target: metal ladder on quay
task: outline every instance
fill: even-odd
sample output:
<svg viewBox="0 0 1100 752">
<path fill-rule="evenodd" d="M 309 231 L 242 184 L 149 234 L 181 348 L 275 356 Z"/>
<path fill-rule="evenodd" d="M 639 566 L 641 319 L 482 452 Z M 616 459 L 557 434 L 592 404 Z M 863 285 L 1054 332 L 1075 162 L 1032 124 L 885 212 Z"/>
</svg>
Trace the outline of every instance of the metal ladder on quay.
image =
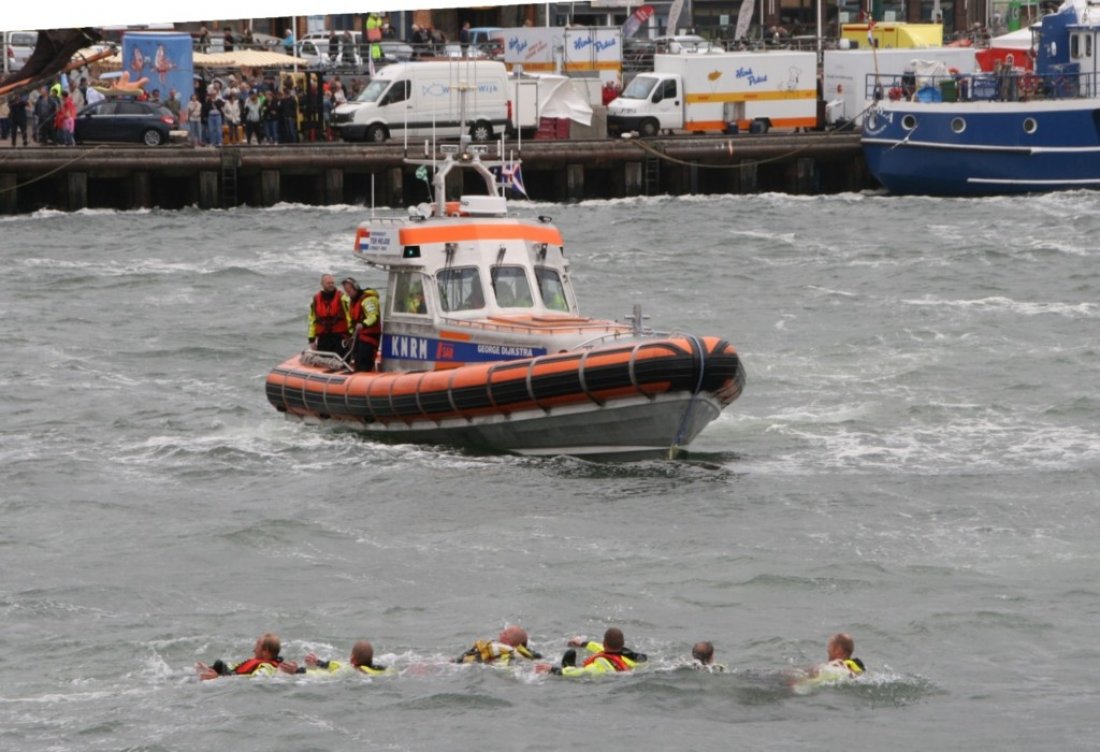
<svg viewBox="0 0 1100 752">
<path fill-rule="evenodd" d="M 223 208 L 230 208 L 238 205 L 238 172 L 240 164 L 240 149 L 236 147 L 223 147 L 221 151 L 221 162 L 220 189 L 221 204 Z"/>
<path fill-rule="evenodd" d="M 654 195 L 660 191 L 660 164 L 661 160 L 654 156 L 650 155 L 646 157 L 644 165 L 644 189 L 645 195 L 650 196 Z"/>
</svg>

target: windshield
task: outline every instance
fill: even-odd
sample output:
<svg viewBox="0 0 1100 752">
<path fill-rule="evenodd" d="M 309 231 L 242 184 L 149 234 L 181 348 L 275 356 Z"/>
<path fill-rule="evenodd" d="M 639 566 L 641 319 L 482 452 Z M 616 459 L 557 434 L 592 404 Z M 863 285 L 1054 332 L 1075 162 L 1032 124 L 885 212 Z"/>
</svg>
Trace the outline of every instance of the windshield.
<svg viewBox="0 0 1100 752">
<path fill-rule="evenodd" d="M 533 302 L 524 268 L 519 266 L 498 266 L 491 269 L 492 284 L 498 305 L 502 307 L 516 307 L 529 308 L 533 306 Z"/>
<path fill-rule="evenodd" d="M 390 79 L 373 79 L 368 85 L 355 99 L 355 101 L 369 103 L 376 102 L 382 94 L 391 83 Z"/>
<path fill-rule="evenodd" d="M 636 77 L 624 91 L 621 96 L 630 99 L 645 99 L 649 96 L 658 80 L 656 77 L 640 75 Z"/>
<path fill-rule="evenodd" d="M 442 270 L 437 276 L 442 311 L 449 312 L 480 309 L 484 307 L 484 296 L 482 291 L 481 282 L 477 267 L 459 267 Z"/>
<path fill-rule="evenodd" d="M 541 267 L 535 269 L 540 293 L 545 307 L 549 310 L 567 312 L 569 308 L 565 295 L 564 288 L 561 278 L 555 270 Z"/>
</svg>

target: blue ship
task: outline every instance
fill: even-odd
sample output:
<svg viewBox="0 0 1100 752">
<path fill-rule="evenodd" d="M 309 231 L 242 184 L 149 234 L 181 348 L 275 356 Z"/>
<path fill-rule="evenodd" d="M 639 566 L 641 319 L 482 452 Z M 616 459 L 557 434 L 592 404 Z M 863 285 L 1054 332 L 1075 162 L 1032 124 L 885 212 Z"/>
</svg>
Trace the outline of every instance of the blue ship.
<svg viewBox="0 0 1100 752">
<path fill-rule="evenodd" d="M 1067 4 L 1033 26 L 1034 73 L 1006 66 L 992 73 L 921 77 L 868 77 L 868 91 L 873 103 L 864 119 L 861 142 L 868 169 L 891 193 L 953 196 L 1019 193 L 1100 187 L 1100 94 L 1097 89 L 1100 52 L 1100 24 L 1091 21 L 1100 17 L 1095 8 Z"/>
</svg>

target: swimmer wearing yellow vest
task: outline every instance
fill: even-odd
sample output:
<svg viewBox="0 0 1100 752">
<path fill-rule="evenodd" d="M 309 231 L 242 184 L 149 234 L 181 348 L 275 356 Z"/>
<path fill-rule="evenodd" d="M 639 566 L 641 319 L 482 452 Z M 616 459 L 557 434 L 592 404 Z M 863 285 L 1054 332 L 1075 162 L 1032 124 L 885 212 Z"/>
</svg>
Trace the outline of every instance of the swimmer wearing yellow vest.
<svg viewBox="0 0 1100 752">
<path fill-rule="evenodd" d="M 384 676 L 396 674 L 393 668 L 373 663 L 373 646 L 368 640 L 360 640 L 354 644 L 347 665 L 335 660 L 320 660 L 313 652 L 304 657 L 305 666 L 298 669 L 298 673 L 315 674 L 334 674 L 350 671 L 371 676 Z"/>
<path fill-rule="evenodd" d="M 528 647 L 528 633 L 519 626 L 510 625 L 500 632 L 497 641 L 477 640 L 472 647 L 455 659 L 455 664 L 480 663 L 504 666 L 510 666 L 513 660 L 523 659 L 532 660 L 539 660 L 542 656 Z"/>
<path fill-rule="evenodd" d="M 862 660 L 853 656 L 854 648 L 854 639 L 848 633 L 837 633 L 832 636 L 827 644 L 827 662 L 813 667 L 804 675 L 796 679 L 792 684 L 792 689 L 799 694 L 807 693 L 816 687 L 844 683 L 864 674 L 867 670 Z"/>
<path fill-rule="evenodd" d="M 576 650 L 572 649 L 566 651 L 562 658 L 562 666 L 551 668 L 551 673 L 572 678 L 633 671 L 638 665 L 647 662 L 647 656 L 625 647 L 625 638 L 622 630 L 616 627 L 611 627 L 606 630 L 602 643 L 588 640 L 582 637 L 574 637 L 568 644 L 574 648 L 583 647 L 591 654 L 583 662 L 581 666 L 576 665 Z"/>
</svg>

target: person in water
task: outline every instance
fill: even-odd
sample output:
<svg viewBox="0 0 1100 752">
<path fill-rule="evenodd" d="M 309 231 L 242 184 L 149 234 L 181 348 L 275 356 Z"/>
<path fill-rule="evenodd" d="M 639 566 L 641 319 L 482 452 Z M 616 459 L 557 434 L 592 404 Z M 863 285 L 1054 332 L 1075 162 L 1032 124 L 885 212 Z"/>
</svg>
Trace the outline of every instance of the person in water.
<svg viewBox="0 0 1100 752">
<path fill-rule="evenodd" d="M 831 636 L 827 644 L 827 661 L 812 667 L 804 672 L 800 672 L 792 683 L 792 689 L 799 694 L 807 693 L 819 686 L 845 682 L 865 673 L 866 667 L 862 660 L 853 656 L 854 650 L 854 640 L 848 633 L 838 633 Z"/>
<path fill-rule="evenodd" d="M 695 644 L 692 649 L 692 657 L 693 661 L 692 666 L 695 670 L 706 671 L 712 673 L 724 673 L 727 669 L 726 665 L 714 662 L 714 647 L 712 643 L 708 641 L 702 641 Z"/>
<path fill-rule="evenodd" d="M 541 654 L 531 650 L 528 644 L 528 633 L 522 628 L 511 624 L 501 631 L 496 641 L 480 640 L 476 641 L 472 647 L 455 659 L 455 663 L 483 663 L 506 666 L 510 666 L 512 661 L 521 658 L 529 660 L 536 660 L 542 658 Z"/>
<path fill-rule="evenodd" d="M 348 664 L 354 671 L 372 676 L 389 675 L 393 673 L 392 669 L 386 666 L 373 663 L 374 653 L 372 644 L 366 640 L 360 640 L 354 644 L 349 659 Z M 305 656 L 304 661 L 305 665 L 297 669 L 297 673 L 316 673 L 320 672 L 335 673 L 345 670 L 345 665 L 335 660 L 321 660 L 312 652 Z"/>
<path fill-rule="evenodd" d="M 225 676 L 238 675 L 238 676 L 259 675 L 271 676 L 279 672 L 296 673 L 298 667 L 295 662 L 281 660 L 281 641 L 276 634 L 268 632 L 259 636 L 255 642 L 253 657 L 231 665 L 219 659 L 211 665 L 200 662 L 196 663 L 196 670 L 201 681 Z"/>
<path fill-rule="evenodd" d="M 622 630 L 616 627 L 606 629 L 602 643 L 588 640 L 584 637 L 578 636 L 568 641 L 571 648 L 584 647 L 590 654 L 583 662 L 581 666 L 576 665 L 577 654 L 575 649 L 568 649 L 562 657 L 561 666 L 552 669 L 552 673 L 568 677 L 579 677 L 631 671 L 647 660 L 647 656 L 625 647 L 625 638 Z"/>
<path fill-rule="evenodd" d="M 346 350 L 345 342 L 351 330 L 350 306 L 347 297 L 336 288 L 335 278 L 330 273 L 321 276 L 321 290 L 316 293 L 310 303 L 308 322 L 308 337 L 311 348 L 320 351 L 325 351 L 342 355 Z"/>
</svg>

